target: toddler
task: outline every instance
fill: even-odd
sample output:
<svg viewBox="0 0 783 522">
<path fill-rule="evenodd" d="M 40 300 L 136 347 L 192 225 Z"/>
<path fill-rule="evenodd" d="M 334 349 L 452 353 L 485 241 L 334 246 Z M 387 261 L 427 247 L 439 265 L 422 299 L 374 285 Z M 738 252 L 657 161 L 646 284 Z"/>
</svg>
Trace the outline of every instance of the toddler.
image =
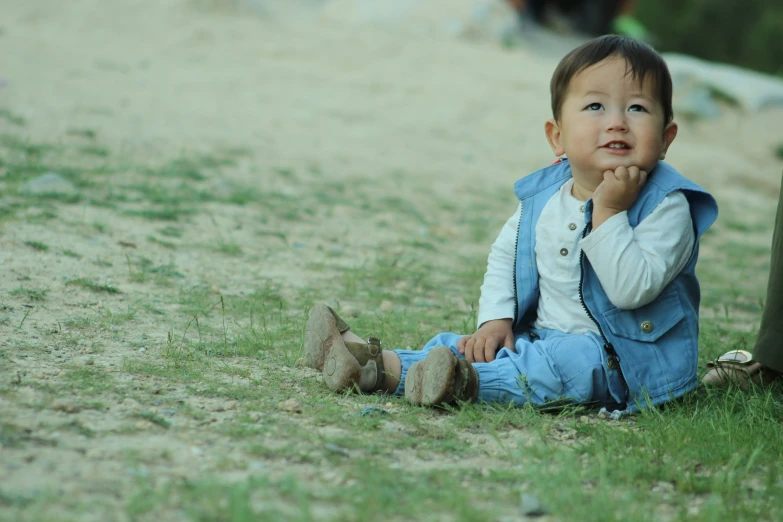
<svg viewBox="0 0 783 522">
<path fill-rule="evenodd" d="M 378 338 L 360 339 L 332 309 L 323 304 L 313 307 L 306 326 L 305 347 L 309 365 L 322 371 L 326 384 L 334 391 L 357 387 L 363 393 L 384 392 L 405 396 L 410 403 L 433 406 L 462 400 L 536 405 L 578 403 L 631 412 L 681 396 L 696 386 L 697 349 L 700 290 L 695 273 L 699 238 L 717 218 L 717 205 L 712 196 L 662 161 L 679 128 L 673 120 L 671 76 L 662 57 L 648 45 L 622 36 L 608 35 L 589 41 L 566 55 L 557 66 L 550 84 L 553 117 L 544 124 L 546 137 L 558 161 L 517 181 L 514 188 L 520 203 L 492 246 L 481 291 L 477 330 L 472 335 L 438 334 L 421 350 L 383 350 Z"/>
</svg>

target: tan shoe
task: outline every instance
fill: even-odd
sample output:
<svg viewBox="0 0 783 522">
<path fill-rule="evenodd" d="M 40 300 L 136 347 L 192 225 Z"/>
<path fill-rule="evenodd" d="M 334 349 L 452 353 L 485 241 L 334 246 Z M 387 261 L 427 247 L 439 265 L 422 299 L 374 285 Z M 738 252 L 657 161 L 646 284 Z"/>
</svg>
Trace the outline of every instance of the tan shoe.
<svg viewBox="0 0 783 522">
<path fill-rule="evenodd" d="M 780 377 L 779 373 L 772 370 L 753 360 L 752 354 L 744 350 L 732 350 L 707 363 L 708 373 L 703 377 L 702 381 L 705 385 L 724 386 L 735 384 L 745 391 L 751 383 L 764 385 L 770 384 Z"/>
<path fill-rule="evenodd" d="M 328 388 L 337 392 L 353 388 L 365 393 L 372 393 L 382 388 L 385 377 L 381 343 L 379 339 L 371 337 L 367 343 L 345 342 L 341 334 L 349 330 L 349 326 L 327 305 L 322 303 L 315 306 L 310 313 L 305 330 L 305 349 L 308 366 L 321 371 Z"/>
<path fill-rule="evenodd" d="M 459 358 L 447 347 L 443 346 L 433 347 L 424 360 L 413 364 L 408 370 L 405 382 L 405 398 L 413 404 L 428 406 L 433 406 L 452 403 L 458 401 L 474 401 L 478 398 L 479 382 L 477 371 L 467 360 Z"/>
<path fill-rule="evenodd" d="M 333 309 L 322 302 L 313 307 L 309 314 L 306 326 L 304 343 L 307 361 L 307 365 L 320 371 L 323 370 L 324 363 L 327 352 L 326 345 L 343 343 L 341 335 L 350 329 L 347 323 L 336 314 Z"/>
</svg>

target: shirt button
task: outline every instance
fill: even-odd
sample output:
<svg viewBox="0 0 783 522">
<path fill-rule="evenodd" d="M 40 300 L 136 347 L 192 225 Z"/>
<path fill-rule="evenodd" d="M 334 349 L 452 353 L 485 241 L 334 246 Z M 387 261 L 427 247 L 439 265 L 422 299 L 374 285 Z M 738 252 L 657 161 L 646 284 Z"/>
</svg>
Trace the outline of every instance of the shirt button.
<svg viewBox="0 0 783 522">
<path fill-rule="evenodd" d="M 575 223 L 570 223 L 568 226 L 569 230 L 574 231 L 572 230 L 576 230 L 577 226 Z"/>
<path fill-rule="evenodd" d="M 649 334 L 650 333 L 654 330 L 654 326 L 652 322 L 647 320 L 646 320 L 641 323 L 641 329 L 645 334 Z"/>
<path fill-rule="evenodd" d="M 568 250 L 566 248 L 562 248 L 560 251 L 560 254 L 563 256 L 567 256 L 568 254 Z"/>
<path fill-rule="evenodd" d="M 580 212 L 584 212 L 584 205 L 581 205 L 579 209 Z"/>
</svg>

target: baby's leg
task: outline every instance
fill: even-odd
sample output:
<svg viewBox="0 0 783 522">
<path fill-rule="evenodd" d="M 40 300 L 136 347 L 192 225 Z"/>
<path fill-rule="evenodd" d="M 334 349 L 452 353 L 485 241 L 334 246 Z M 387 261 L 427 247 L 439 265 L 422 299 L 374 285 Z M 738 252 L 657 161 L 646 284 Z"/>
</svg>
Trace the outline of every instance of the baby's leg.
<svg viewBox="0 0 783 522">
<path fill-rule="evenodd" d="M 605 364 L 605 356 L 601 344 L 591 336 L 568 334 L 543 330 L 541 338 L 531 342 L 526 338 L 516 338 L 515 351 L 503 349 L 499 352 L 496 360 L 490 363 L 479 363 L 473 364 L 479 375 L 479 399 L 486 402 L 511 403 L 520 406 L 529 403 L 537 406 L 550 405 L 554 403 L 611 404 L 618 402 L 610 393 L 610 381 Z"/>
<path fill-rule="evenodd" d="M 544 330 L 534 343 L 528 336 L 516 336 L 514 351 L 503 349 L 499 351 L 496 360 L 490 363 L 476 363 L 472 365 L 478 376 L 478 400 L 489 402 L 521 406 L 528 403 L 538 406 L 549 405 L 556 403 L 594 403 L 613 404 L 617 402 L 610 393 L 603 349 L 598 341 L 587 335 L 572 335 Z M 425 390 L 456 390 L 461 381 L 459 370 L 464 370 L 465 361 L 456 348 L 460 335 L 445 333 L 435 337 L 420 351 L 396 351 L 401 360 L 403 385 L 399 388 L 397 393 L 411 387 L 410 399 L 418 404 L 431 403 L 424 400 Z M 445 346 L 455 354 L 454 358 L 446 357 L 441 349 L 436 356 L 424 359 L 435 346 Z M 439 369 L 427 368 L 435 363 L 454 365 L 455 371 L 444 372 Z M 443 379 L 442 383 L 432 383 L 438 379 Z M 443 396 L 447 398 L 454 394 L 448 393 Z M 412 393 L 415 386 L 418 393 Z"/>
</svg>

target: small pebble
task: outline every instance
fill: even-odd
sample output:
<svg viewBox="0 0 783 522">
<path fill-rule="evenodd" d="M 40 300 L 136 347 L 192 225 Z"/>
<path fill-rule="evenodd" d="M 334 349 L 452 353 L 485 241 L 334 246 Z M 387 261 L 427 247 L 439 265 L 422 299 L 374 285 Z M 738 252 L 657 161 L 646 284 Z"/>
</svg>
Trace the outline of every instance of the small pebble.
<svg viewBox="0 0 783 522">
<path fill-rule="evenodd" d="M 292 413 L 302 413 L 302 407 L 299 402 L 294 399 L 289 399 L 278 404 L 278 409 L 285 411 Z"/>
<path fill-rule="evenodd" d="M 94 365 L 95 362 L 93 357 L 88 357 L 85 361 L 85 365 Z"/>
<path fill-rule="evenodd" d="M 527 517 L 536 517 L 541 516 L 547 513 L 546 509 L 537 497 L 529 494 L 522 494 L 520 501 L 520 508 L 523 515 Z"/>
<path fill-rule="evenodd" d="M 23 194 L 34 195 L 56 194 L 65 195 L 76 194 L 76 186 L 57 172 L 50 171 L 30 180 L 22 186 L 21 190 Z"/>
<path fill-rule="evenodd" d="M 337 445 L 330 443 L 326 443 L 325 448 L 329 451 L 346 457 L 350 457 L 350 454 L 347 449 L 341 447 Z"/>
<path fill-rule="evenodd" d="M 408 433 L 410 430 L 406 427 L 400 424 L 388 421 L 384 421 L 380 426 L 382 430 L 390 432 L 403 433 Z"/>
<path fill-rule="evenodd" d="M 143 353 L 147 351 L 146 347 L 141 347 L 139 350 L 140 353 Z"/>
<path fill-rule="evenodd" d="M 53 401 L 51 408 L 56 411 L 60 411 L 71 414 L 78 413 L 81 409 L 78 405 L 61 399 Z"/>
</svg>

